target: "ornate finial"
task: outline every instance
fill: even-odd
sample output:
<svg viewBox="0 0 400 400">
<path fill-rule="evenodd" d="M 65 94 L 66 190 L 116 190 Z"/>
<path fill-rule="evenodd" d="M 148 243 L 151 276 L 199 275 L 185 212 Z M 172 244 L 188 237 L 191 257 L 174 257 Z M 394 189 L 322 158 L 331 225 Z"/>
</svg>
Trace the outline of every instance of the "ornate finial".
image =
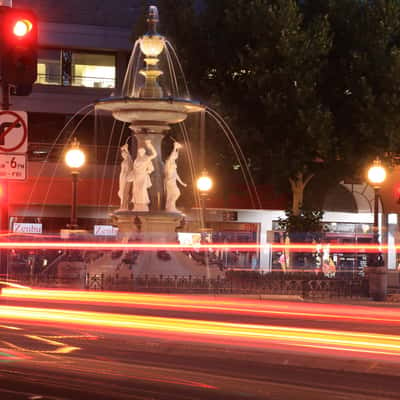
<svg viewBox="0 0 400 400">
<path fill-rule="evenodd" d="M 156 35 L 157 33 L 157 24 L 159 21 L 159 15 L 157 6 L 150 6 L 149 8 L 149 12 L 148 16 L 147 21 L 149 25 L 149 30 L 148 34 L 152 35 Z"/>
</svg>

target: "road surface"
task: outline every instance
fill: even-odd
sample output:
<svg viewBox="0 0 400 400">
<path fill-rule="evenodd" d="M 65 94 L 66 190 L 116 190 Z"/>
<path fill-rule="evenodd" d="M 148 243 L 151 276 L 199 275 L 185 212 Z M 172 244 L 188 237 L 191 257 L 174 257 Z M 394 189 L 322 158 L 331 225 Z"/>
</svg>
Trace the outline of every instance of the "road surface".
<svg viewBox="0 0 400 400">
<path fill-rule="evenodd" d="M 263 301 L 229 298 L 57 291 L 4 291 L 0 300 L 0 399 L 274 399 L 308 399 L 398 399 L 400 387 L 400 309 L 312 304 L 297 302 Z"/>
</svg>

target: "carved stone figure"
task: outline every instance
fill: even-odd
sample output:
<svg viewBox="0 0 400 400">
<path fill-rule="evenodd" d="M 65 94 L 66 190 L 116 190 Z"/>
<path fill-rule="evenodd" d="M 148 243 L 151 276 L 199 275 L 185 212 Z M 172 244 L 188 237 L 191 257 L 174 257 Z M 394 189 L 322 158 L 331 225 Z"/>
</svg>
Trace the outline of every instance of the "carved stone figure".
<svg viewBox="0 0 400 400">
<path fill-rule="evenodd" d="M 148 190 L 152 185 L 150 175 L 154 170 L 152 160 L 157 157 L 157 153 L 150 140 L 145 140 L 145 144 L 151 153 L 147 156 L 145 147 L 138 147 L 137 156 L 133 164 L 133 168 L 130 180 L 133 181 L 132 196 L 132 201 L 134 205 L 133 211 L 149 211 L 149 206 L 150 200 Z"/>
<path fill-rule="evenodd" d="M 133 161 L 131 156 L 129 150 L 128 144 L 124 144 L 120 150 L 122 159 L 119 180 L 119 188 L 118 195 L 120 199 L 120 207 L 118 211 L 127 211 L 129 207 L 130 197 L 130 191 L 132 184 L 130 181 L 130 177 L 132 173 L 133 167 Z"/>
<path fill-rule="evenodd" d="M 164 183 L 166 195 L 166 204 L 165 209 L 169 212 L 179 212 L 176 207 L 176 202 L 180 196 L 181 193 L 178 186 L 178 183 L 185 187 L 187 186 L 181 179 L 177 171 L 177 165 L 176 161 L 179 155 L 179 149 L 182 148 L 182 145 L 175 141 L 173 150 L 168 158 L 165 163 L 164 170 Z"/>
</svg>

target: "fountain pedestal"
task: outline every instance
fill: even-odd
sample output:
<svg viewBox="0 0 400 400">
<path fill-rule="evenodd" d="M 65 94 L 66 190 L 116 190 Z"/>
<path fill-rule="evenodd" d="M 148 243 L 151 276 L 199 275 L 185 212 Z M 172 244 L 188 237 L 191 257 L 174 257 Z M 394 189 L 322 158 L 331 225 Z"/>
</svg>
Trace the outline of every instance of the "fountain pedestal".
<svg viewBox="0 0 400 400">
<path fill-rule="evenodd" d="M 120 211 L 112 214 L 112 221 L 119 229 L 119 233 L 123 240 L 139 240 L 144 243 L 177 243 L 177 229 L 181 224 L 184 218 L 183 214 L 179 213 L 157 212 L 158 211 L 148 212 Z"/>
<path fill-rule="evenodd" d="M 177 228 L 182 226 L 184 215 L 180 213 L 156 212 L 144 212 L 123 211 L 112 213 L 113 223 L 118 227 L 121 240 L 125 242 L 132 241 L 137 241 L 148 244 L 165 244 L 169 243 L 173 244 L 177 244 Z M 206 266 L 195 261 L 186 254 L 176 249 L 171 250 L 163 249 L 147 250 L 140 251 L 131 272 L 135 275 L 162 276 L 186 276 L 214 278 L 223 274 L 217 266 L 210 266 L 207 270 Z"/>
</svg>

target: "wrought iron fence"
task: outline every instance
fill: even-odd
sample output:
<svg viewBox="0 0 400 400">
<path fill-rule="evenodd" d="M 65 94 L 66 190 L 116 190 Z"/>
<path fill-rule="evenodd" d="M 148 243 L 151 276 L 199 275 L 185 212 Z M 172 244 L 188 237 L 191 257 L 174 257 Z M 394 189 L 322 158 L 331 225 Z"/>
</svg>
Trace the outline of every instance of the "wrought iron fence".
<svg viewBox="0 0 400 400">
<path fill-rule="evenodd" d="M 350 279 L 317 277 L 308 275 L 290 277 L 283 275 L 278 277 L 269 275 L 256 275 L 252 277 L 220 276 L 213 278 L 194 276 L 164 275 L 132 275 L 122 278 L 110 277 L 103 274 L 86 275 L 85 276 L 70 278 L 48 277 L 42 277 L 38 281 L 29 276 L 21 276 L 15 277 L 14 281 L 23 284 L 39 287 L 68 288 L 79 288 L 87 290 L 108 290 L 141 292 L 185 294 L 211 294 L 262 295 L 296 295 L 308 298 L 353 297 L 353 298 L 368 297 L 368 281 L 364 278 Z"/>
<path fill-rule="evenodd" d="M 234 279 L 227 277 L 219 277 L 213 278 L 189 276 L 167 275 L 152 276 L 148 275 L 132 275 L 130 277 L 118 278 L 105 277 L 101 275 L 87 276 L 85 283 L 87 290 L 122 290 L 140 292 L 173 293 L 226 294 L 247 294 L 266 295 L 270 294 L 283 295 L 297 295 L 307 298 L 348 297 L 368 297 L 368 283 L 366 279 L 270 279 Z"/>
</svg>

